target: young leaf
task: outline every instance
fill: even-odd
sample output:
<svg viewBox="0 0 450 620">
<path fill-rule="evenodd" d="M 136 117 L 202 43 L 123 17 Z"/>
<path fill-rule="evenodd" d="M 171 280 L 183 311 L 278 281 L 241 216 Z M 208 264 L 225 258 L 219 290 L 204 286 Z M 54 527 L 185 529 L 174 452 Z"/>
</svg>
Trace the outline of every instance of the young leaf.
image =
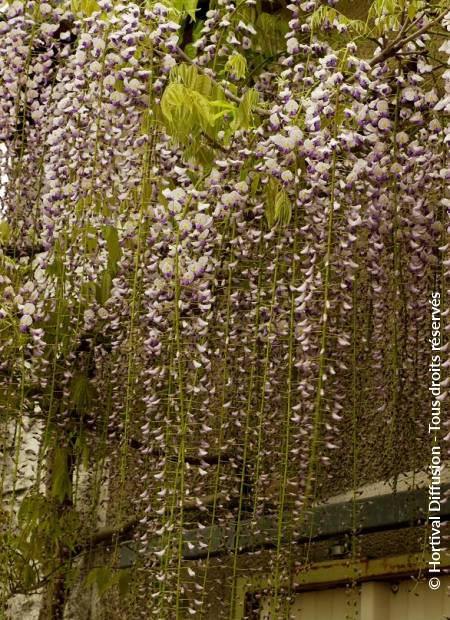
<svg viewBox="0 0 450 620">
<path fill-rule="evenodd" d="M 88 17 L 92 15 L 95 11 L 99 11 L 99 6 L 96 0 L 72 0 L 72 8 L 75 13 L 81 12 L 84 16 Z"/>
<path fill-rule="evenodd" d="M 52 495 L 57 498 L 59 502 L 63 502 L 65 498 L 71 495 L 72 486 L 68 470 L 67 453 L 65 448 L 56 448 L 55 456 L 53 465 L 52 488 Z"/>
<path fill-rule="evenodd" d="M 249 89 L 245 93 L 239 106 L 238 107 L 236 115 L 236 124 L 237 128 L 242 128 L 247 129 L 251 127 L 253 119 L 252 112 L 255 107 L 259 101 L 259 93 L 253 89 Z"/>
<path fill-rule="evenodd" d="M 270 178 L 266 186 L 266 204 L 265 213 L 269 229 L 275 225 L 276 221 L 276 214 L 275 210 L 277 195 L 279 184 L 274 178 Z"/>
<path fill-rule="evenodd" d="M 170 83 L 166 88 L 161 99 L 161 109 L 163 114 L 169 122 L 174 122 L 175 118 L 179 118 L 182 113 L 183 109 L 186 110 L 187 90 L 183 84 L 179 83 Z"/>
<path fill-rule="evenodd" d="M 123 569 L 119 571 L 118 582 L 119 592 L 122 597 L 126 595 L 128 591 L 131 582 L 132 574 L 129 569 Z"/>
<path fill-rule="evenodd" d="M 89 381 L 84 374 L 79 374 L 74 376 L 71 387 L 71 393 L 72 401 L 76 411 L 81 412 L 85 410 L 88 406 L 90 402 L 91 398 L 90 387 Z"/>
<path fill-rule="evenodd" d="M 170 78 L 172 82 L 176 82 L 181 83 L 188 87 L 193 88 L 195 85 L 198 75 L 198 71 L 196 67 L 192 65 L 186 63 L 182 63 L 173 67 L 170 72 Z"/>
<path fill-rule="evenodd" d="M 247 64 L 246 58 L 239 53 L 234 53 L 228 60 L 225 65 L 224 69 L 226 73 L 231 74 L 235 76 L 239 79 L 243 78 L 246 74 Z"/>
<path fill-rule="evenodd" d="M 326 5 L 322 5 L 311 14 L 311 25 L 314 31 L 319 31 L 326 21 L 332 23 L 336 21 L 345 26 L 350 30 L 358 34 L 365 34 L 367 30 L 366 22 L 356 19 L 351 19 L 349 18 L 332 7 Z"/>
<path fill-rule="evenodd" d="M 101 274 L 98 282 L 96 285 L 96 299 L 99 304 L 104 305 L 110 296 L 112 285 L 112 278 L 111 271 L 114 276 L 115 269 L 104 270 Z"/>
<path fill-rule="evenodd" d="M 22 578 L 25 589 L 31 588 L 34 584 L 36 581 L 37 576 L 36 572 L 33 568 L 28 562 L 24 566 L 22 573 Z"/>
<path fill-rule="evenodd" d="M 184 0 L 183 4 L 183 8 L 185 12 L 189 15 L 192 21 L 195 22 L 196 18 L 195 13 L 196 15 L 197 5 L 197 0 Z"/>
<path fill-rule="evenodd" d="M 116 583 L 115 572 L 112 568 L 105 566 L 91 569 L 86 579 L 86 585 L 97 585 L 98 593 L 100 597 L 105 594 L 106 591 Z"/>
<path fill-rule="evenodd" d="M 108 253 L 108 265 L 113 272 L 116 268 L 117 264 L 121 257 L 122 251 L 120 246 L 118 233 L 116 228 L 111 226 L 105 226 L 103 230 L 104 237 L 107 243 Z"/>
<path fill-rule="evenodd" d="M 280 51 L 285 48 L 285 40 L 284 36 L 288 30 L 287 23 L 284 19 L 279 16 L 270 14 L 265 12 L 261 12 L 256 21 L 257 37 L 257 41 L 262 52 L 266 55 L 272 56 L 276 54 Z"/>
<path fill-rule="evenodd" d="M 10 228 L 8 222 L 5 220 L 0 220 L 0 243 L 5 243 L 8 241 L 10 234 Z"/>
<path fill-rule="evenodd" d="M 288 225 L 291 219 L 292 211 L 290 202 L 288 197 L 284 189 L 281 189 L 277 194 L 275 201 L 275 221 L 282 226 Z"/>
</svg>

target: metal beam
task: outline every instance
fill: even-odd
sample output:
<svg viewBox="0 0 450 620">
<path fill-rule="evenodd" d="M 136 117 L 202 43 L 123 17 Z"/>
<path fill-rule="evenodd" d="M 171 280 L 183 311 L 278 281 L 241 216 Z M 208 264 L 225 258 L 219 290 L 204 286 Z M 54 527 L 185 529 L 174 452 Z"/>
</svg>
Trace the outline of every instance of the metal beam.
<svg viewBox="0 0 450 620">
<path fill-rule="evenodd" d="M 358 534 L 389 530 L 416 525 L 426 521 L 428 512 L 428 488 L 421 488 L 413 491 L 404 491 L 376 496 L 359 500 L 334 503 L 323 503 L 313 507 L 310 516 L 306 519 L 303 532 L 296 532 L 289 524 L 290 514 L 286 514 L 286 524 L 282 529 L 282 542 L 287 542 L 292 539 L 297 542 L 331 539 L 352 533 L 356 529 Z M 218 526 L 206 527 L 202 529 L 186 530 L 183 535 L 183 558 L 187 560 L 201 559 L 207 555 L 212 556 L 234 552 L 236 545 L 236 523 L 224 527 Z M 257 548 L 276 546 L 278 539 L 278 515 L 269 515 L 259 518 L 256 525 L 249 521 L 241 520 L 238 547 L 240 552 Z M 126 566 L 133 561 L 132 544 L 126 542 L 122 560 Z M 450 501 L 443 499 L 440 515 L 442 519 L 450 518 Z M 442 498 L 450 489 L 450 483 L 444 483 L 441 488 Z M 159 548 L 159 539 L 155 539 L 154 544 L 155 549 Z"/>
</svg>

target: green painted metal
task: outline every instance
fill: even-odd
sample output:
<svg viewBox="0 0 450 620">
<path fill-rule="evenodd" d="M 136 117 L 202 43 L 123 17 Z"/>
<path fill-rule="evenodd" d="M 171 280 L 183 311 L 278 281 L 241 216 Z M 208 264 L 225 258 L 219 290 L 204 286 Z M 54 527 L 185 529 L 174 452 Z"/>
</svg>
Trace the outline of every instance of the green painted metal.
<svg viewBox="0 0 450 620">
<path fill-rule="evenodd" d="M 301 532 L 291 531 L 289 524 L 289 513 L 286 514 L 286 524 L 282 529 L 282 543 L 292 539 L 298 542 L 331 539 L 352 533 L 355 529 L 354 516 L 356 514 L 356 528 L 358 533 L 388 530 L 415 525 L 425 521 L 427 517 L 428 505 L 428 488 L 405 491 L 352 501 L 333 503 L 324 503 L 313 507 Z M 236 528 L 233 524 L 226 527 L 214 526 L 201 529 L 186 530 L 183 535 L 183 559 L 188 560 L 199 559 L 207 555 L 212 556 L 234 552 Z M 242 552 L 263 547 L 276 546 L 278 534 L 278 515 L 267 515 L 259 518 L 256 524 L 245 520 L 241 522 L 238 548 Z M 134 558 L 133 543 L 127 542 L 123 544 L 122 561 L 123 566 L 132 565 Z M 450 517 L 450 501 L 443 501 L 440 514 L 442 519 Z M 450 488 L 450 482 L 441 486 L 442 497 Z M 160 539 L 156 537 L 152 546 L 158 550 L 160 543 Z"/>
</svg>

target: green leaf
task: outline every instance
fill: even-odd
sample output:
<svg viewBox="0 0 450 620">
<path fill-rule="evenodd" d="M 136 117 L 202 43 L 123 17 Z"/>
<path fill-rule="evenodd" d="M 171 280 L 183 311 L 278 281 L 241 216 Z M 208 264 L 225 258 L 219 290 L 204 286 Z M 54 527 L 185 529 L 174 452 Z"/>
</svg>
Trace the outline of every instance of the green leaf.
<svg viewBox="0 0 450 620">
<path fill-rule="evenodd" d="M 182 63 L 173 67 L 170 72 L 170 81 L 177 83 L 182 83 L 186 86 L 192 88 L 194 87 L 198 74 L 197 68 L 193 65 L 186 63 Z"/>
<path fill-rule="evenodd" d="M 120 246 L 118 233 L 116 228 L 111 226 L 105 226 L 103 230 L 104 237 L 107 243 L 108 255 L 108 263 L 111 270 L 115 269 L 122 255 L 122 251 Z"/>
<path fill-rule="evenodd" d="M 187 44 L 184 49 L 185 54 L 190 58 L 193 59 L 195 58 L 197 54 L 197 50 L 195 46 L 191 43 L 189 44 Z"/>
<path fill-rule="evenodd" d="M 206 97 L 196 91 L 191 91 L 189 94 L 192 103 L 192 107 L 194 114 L 195 120 L 202 129 L 206 130 L 214 124 L 214 119 L 210 109 L 210 103 Z"/>
<path fill-rule="evenodd" d="M 202 35 L 202 33 L 204 25 L 204 20 L 198 20 L 195 24 L 193 28 L 192 34 L 192 38 L 193 42 L 196 42 Z"/>
<path fill-rule="evenodd" d="M 31 588 L 34 584 L 36 582 L 37 576 L 36 572 L 33 568 L 29 563 L 26 563 L 23 569 L 22 573 L 22 577 L 23 583 L 26 589 Z"/>
<path fill-rule="evenodd" d="M 276 221 L 275 208 L 276 199 L 279 185 L 276 179 L 270 178 L 266 186 L 266 204 L 265 213 L 267 221 L 269 228 L 273 227 Z"/>
<path fill-rule="evenodd" d="M 62 259 L 56 256 L 53 261 L 54 262 L 50 263 L 46 269 L 49 275 L 51 275 L 55 276 L 60 279 L 63 279 L 65 270 L 64 265 Z"/>
<path fill-rule="evenodd" d="M 280 189 L 277 194 L 275 201 L 275 221 L 282 226 L 288 225 L 291 219 L 292 211 L 290 201 L 284 189 Z"/>
<path fill-rule="evenodd" d="M 30 493 L 25 496 L 20 505 L 18 516 L 19 522 L 23 524 L 27 523 L 31 526 L 41 518 L 44 518 L 46 511 L 47 501 L 45 497 L 38 493 Z"/>
<path fill-rule="evenodd" d="M 228 60 L 225 65 L 224 69 L 226 73 L 234 75 L 239 79 L 243 78 L 246 74 L 247 64 L 246 58 L 239 53 L 234 53 Z"/>
<path fill-rule="evenodd" d="M 71 388 L 71 397 L 74 407 L 80 414 L 87 409 L 91 401 L 91 389 L 89 381 L 87 377 L 83 374 L 78 374 L 73 377 Z"/>
<path fill-rule="evenodd" d="M 421 0 L 411 0 L 408 5 L 407 9 L 408 15 L 408 17 L 411 21 L 415 19 L 418 13 L 425 8 L 426 8 L 426 4 Z"/>
<path fill-rule="evenodd" d="M 195 90 L 188 88 L 180 83 L 170 83 L 165 90 L 161 100 L 161 109 L 163 114 L 173 130 L 174 136 L 179 138 L 188 137 L 194 132 L 202 131 L 207 131 L 214 125 L 215 119 L 212 113 L 211 107 L 212 103 L 204 96 Z"/>
<path fill-rule="evenodd" d="M 397 30 L 400 26 L 400 19 L 402 11 L 401 3 L 397 0 L 374 0 L 371 5 L 368 16 L 370 21 L 375 22 L 375 34 L 381 34 L 386 32 L 386 30 Z"/>
<path fill-rule="evenodd" d="M 270 178 L 266 186 L 266 206 L 265 213 L 269 228 L 271 228 L 275 225 L 285 226 L 289 224 L 292 214 L 291 204 L 288 196 L 285 191 L 277 180 L 273 178 Z"/>
<path fill-rule="evenodd" d="M 259 93 L 254 89 L 249 89 L 243 96 L 241 102 L 238 107 L 236 115 L 236 128 L 242 128 L 247 129 L 251 127 L 253 119 L 252 112 L 256 106 L 259 102 Z"/>
<path fill-rule="evenodd" d="M 62 503 L 66 497 L 70 497 L 72 489 L 72 485 L 69 474 L 68 467 L 68 458 L 66 448 L 57 448 L 55 454 L 53 466 L 52 487 L 52 496 L 57 498 Z"/>
<path fill-rule="evenodd" d="M 250 194 L 253 198 L 255 197 L 260 185 L 261 177 L 260 173 L 255 173 L 250 187 Z"/>
<path fill-rule="evenodd" d="M 91 586 L 96 585 L 100 597 L 105 594 L 108 589 L 116 583 L 115 572 L 112 568 L 108 567 L 97 567 L 92 569 L 91 569 L 86 579 L 86 584 Z"/>
<path fill-rule="evenodd" d="M 10 228 L 8 222 L 5 220 L 0 220 L 0 243 L 7 243 L 9 239 L 10 235 Z"/>
<path fill-rule="evenodd" d="M 197 0 L 184 0 L 183 5 L 183 10 L 189 15 L 193 22 L 196 20 L 195 13 L 196 15 L 197 4 Z"/>
<path fill-rule="evenodd" d="M 95 286 L 96 296 L 96 300 L 99 304 L 104 305 L 110 297 L 112 285 L 112 275 L 115 275 L 113 270 L 108 269 L 103 271 L 100 275 L 98 282 Z M 111 275 L 111 270 L 113 272 Z"/>
<path fill-rule="evenodd" d="M 285 40 L 284 36 L 288 30 L 287 21 L 278 15 L 273 15 L 265 12 L 261 12 L 256 21 L 257 41 L 262 52 L 266 55 L 272 56 L 285 49 Z"/>
<path fill-rule="evenodd" d="M 197 0 L 165 0 L 164 4 L 170 9 L 173 9 L 179 14 L 187 13 L 191 17 L 192 21 L 195 21 L 195 14 L 197 6 Z"/>
<path fill-rule="evenodd" d="M 192 86 L 194 90 L 198 92 L 204 96 L 208 98 L 217 96 L 217 92 L 218 90 L 213 83 L 209 77 L 205 75 L 198 75 L 195 80 Z"/>
<path fill-rule="evenodd" d="M 219 130 L 230 130 L 232 124 L 223 120 L 228 114 L 235 119 L 237 107 L 233 103 L 227 101 L 223 89 L 212 81 L 208 76 L 199 74 L 196 68 L 185 63 L 172 70 L 171 75 L 172 80 L 167 86 L 161 98 L 160 108 L 168 131 L 173 138 L 185 146 L 185 157 L 205 161 L 205 145 L 201 138 L 202 133 L 215 140 Z"/>
<path fill-rule="evenodd" d="M 187 89 L 182 83 L 170 83 L 165 89 L 160 102 L 162 113 L 169 122 L 174 122 L 175 119 L 179 118 L 185 104 L 187 97 L 186 93 Z"/>
<path fill-rule="evenodd" d="M 132 574 L 131 570 L 127 569 L 123 569 L 119 571 L 118 582 L 119 592 L 122 597 L 126 595 L 128 591 L 131 582 Z"/>
<path fill-rule="evenodd" d="M 321 29 L 325 22 L 332 22 L 336 21 L 347 27 L 350 30 L 358 34 L 367 34 L 367 26 L 365 22 L 357 19 L 351 19 L 344 15 L 334 8 L 326 5 L 321 5 L 318 9 L 313 12 L 311 16 L 311 24 L 313 31 L 317 31 Z"/>
<path fill-rule="evenodd" d="M 72 0 L 72 10 L 76 13 L 81 13 L 88 17 L 92 15 L 95 11 L 100 11 L 99 6 L 96 0 Z"/>
</svg>

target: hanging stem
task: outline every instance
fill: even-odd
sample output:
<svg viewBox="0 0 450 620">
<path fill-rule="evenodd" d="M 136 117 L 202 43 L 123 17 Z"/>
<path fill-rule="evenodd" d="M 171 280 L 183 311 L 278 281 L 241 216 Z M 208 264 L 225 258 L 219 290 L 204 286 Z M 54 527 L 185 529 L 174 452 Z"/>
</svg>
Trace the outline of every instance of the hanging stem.
<svg viewBox="0 0 450 620">
<path fill-rule="evenodd" d="M 279 501 L 277 527 L 277 542 L 274 581 L 273 610 L 276 611 L 278 599 L 280 576 L 281 548 L 283 533 L 283 525 L 285 521 L 284 508 L 289 467 L 290 442 L 292 407 L 292 379 L 293 371 L 295 332 L 295 288 L 297 276 L 296 269 L 297 262 L 296 258 L 298 247 L 298 208 L 296 204 L 294 219 L 294 224 L 293 228 L 294 240 L 292 255 L 292 272 L 290 284 L 291 292 L 289 322 L 288 361 L 287 392 L 286 410 L 284 424 L 284 432 L 282 458 L 282 481 L 280 490 Z M 291 529 L 288 533 L 290 543 L 292 539 Z M 289 550 L 291 553 L 291 546 L 289 543 Z M 288 602 L 286 612 L 288 613 Z"/>
</svg>

